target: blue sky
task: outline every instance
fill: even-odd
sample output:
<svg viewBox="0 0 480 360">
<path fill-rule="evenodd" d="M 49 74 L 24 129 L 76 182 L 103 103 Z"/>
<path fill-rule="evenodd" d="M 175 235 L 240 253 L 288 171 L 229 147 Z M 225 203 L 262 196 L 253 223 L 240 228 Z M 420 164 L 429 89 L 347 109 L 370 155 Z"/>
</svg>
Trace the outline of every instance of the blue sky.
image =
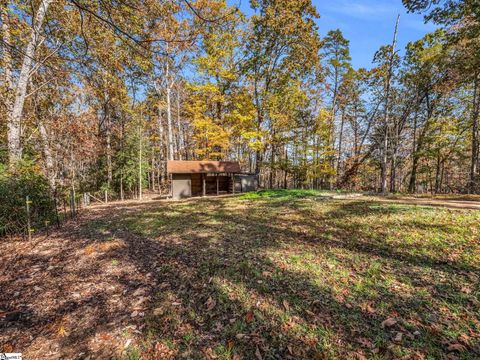
<svg viewBox="0 0 480 360">
<path fill-rule="evenodd" d="M 312 0 L 321 17 L 318 21 L 319 33 L 323 37 L 329 30 L 339 28 L 350 42 L 350 47 L 352 63 L 355 68 L 363 67 L 370 68 L 374 53 L 381 46 L 392 42 L 394 27 L 397 14 L 400 14 L 400 18 L 398 38 L 398 48 L 403 50 L 408 42 L 419 39 L 429 32 L 434 30 L 435 26 L 431 24 L 424 24 L 422 15 L 414 14 L 408 14 L 402 4 L 401 0 Z M 241 10 L 250 15 L 249 0 L 241 0 L 240 4 Z M 230 2 L 239 4 L 239 0 L 234 0 Z"/>
</svg>

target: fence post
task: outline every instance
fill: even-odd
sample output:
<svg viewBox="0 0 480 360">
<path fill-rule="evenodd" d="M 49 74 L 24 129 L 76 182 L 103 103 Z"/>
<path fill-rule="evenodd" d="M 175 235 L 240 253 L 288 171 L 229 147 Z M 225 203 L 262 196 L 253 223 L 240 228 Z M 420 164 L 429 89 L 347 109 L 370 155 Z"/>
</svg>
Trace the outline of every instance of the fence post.
<svg viewBox="0 0 480 360">
<path fill-rule="evenodd" d="M 29 197 L 27 194 L 26 199 L 26 203 L 27 221 L 27 229 L 29 242 L 31 239 L 31 233 L 32 231 L 31 227 L 30 210 L 30 206 L 31 200 L 30 202 Z"/>
<path fill-rule="evenodd" d="M 45 225 L 47 236 L 49 236 L 49 221 L 47 220 L 44 221 Z"/>
</svg>

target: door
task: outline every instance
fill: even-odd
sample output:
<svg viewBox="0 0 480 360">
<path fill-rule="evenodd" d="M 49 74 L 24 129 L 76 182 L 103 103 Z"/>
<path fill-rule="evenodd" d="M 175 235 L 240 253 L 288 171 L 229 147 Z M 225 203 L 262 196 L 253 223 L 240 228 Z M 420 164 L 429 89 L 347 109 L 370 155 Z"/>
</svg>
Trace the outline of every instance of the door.
<svg viewBox="0 0 480 360">
<path fill-rule="evenodd" d="M 172 174 L 172 195 L 173 199 L 179 199 L 191 197 L 191 174 Z"/>
</svg>

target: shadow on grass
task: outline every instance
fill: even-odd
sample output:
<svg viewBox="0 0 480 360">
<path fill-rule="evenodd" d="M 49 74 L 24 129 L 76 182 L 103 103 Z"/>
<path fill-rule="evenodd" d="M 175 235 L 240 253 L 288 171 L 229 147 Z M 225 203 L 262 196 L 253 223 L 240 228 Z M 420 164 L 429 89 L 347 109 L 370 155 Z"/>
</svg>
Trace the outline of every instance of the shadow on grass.
<svg viewBox="0 0 480 360">
<path fill-rule="evenodd" d="M 417 252 L 408 243 L 398 247 L 385 242 L 387 232 L 379 228 L 374 232 L 360 228 L 357 218 L 387 216 L 409 211 L 407 207 L 384 206 L 360 201 L 335 203 L 333 208 L 316 215 L 304 199 L 316 195 L 276 193 L 272 196 L 260 195 L 261 199 L 272 198 L 280 201 L 250 201 L 258 198 L 200 200 L 195 203 L 184 203 L 127 208 L 114 215 L 107 211 L 98 213 L 98 221 L 86 223 L 78 233 L 64 235 L 68 244 L 61 257 L 77 256 L 79 248 L 115 240 L 122 244 L 103 253 L 68 275 L 75 279 L 102 273 L 103 269 L 95 266 L 105 260 L 117 259 L 120 264 L 134 268 L 136 276 L 112 274 L 113 284 L 123 290 L 122 296 L 130 300 L 129 306 L 111 307 L 111 296 L 105 288 L 95 289 L 87 300 L 79 300 L 52 308 L 50 313 L 39 314 L 32 324 L 39 326 L 72 313 L 79 315 L 83 308 L 93 309 L 86 324 L 62 339 L 61 346 L 87 354 L 92 351 L 87 345 L 95 334 L 110 332 L 122 325 L 135 323 L 145 342 L 136 345 L 146 357 L 170 356 L 200 359 L 212 355 L 229 358 L 236 353 L 252 359 L 258 351 L 265 358 L 352 358 L 356 356 L 391 358 L 408 355 L 444 357 L 449 342 L 454 340 L 457 333 L 475 332 L 475 325 L 437 324 L 447 317 L 439 305 L 464 313 L 472 313 L 473 307 L 450 280 L 470 284 L 458 270 L 478 272 L 478 268 L 461 263 L 448 263 L 421 249 Z M 144 321 L 131 315 L 139 296 L 134 293 L 144 288 L 147 304 Z M 402 282 L 422 285 L 423 294 L 403 292 Z M 460 355 L 471 359 L 478 355 L 478 343 L 473 343 Z M 381 322 L 394 316 L 399 323 L 384 329 Z M 30 259 L 26 256 L 19 262 L 25 264 L 42 262 L 40 258 Z M 332 264 L 315 263 L 316 256 L 323 260 L 336 259 Z M 393 340 L 398 332 L 406 335 L 397 345 Z M 301 266 L 305 263 L 312 266 L 311 272 Z"/>
</svg>

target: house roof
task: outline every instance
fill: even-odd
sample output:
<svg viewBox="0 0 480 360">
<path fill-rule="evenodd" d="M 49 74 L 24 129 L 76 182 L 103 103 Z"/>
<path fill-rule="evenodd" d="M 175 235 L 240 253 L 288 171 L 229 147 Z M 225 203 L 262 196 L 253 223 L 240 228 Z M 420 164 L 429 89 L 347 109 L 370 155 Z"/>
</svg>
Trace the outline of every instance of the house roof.
<svg viewBox="0 0 480 360">
<path fill-rule="evenodd" d="M 167 173 L 183 173 L 185 174 L 190 173 L 240 173 L 241 171 L 240 166 L 238 162 L 230 161 L 189 161 L 173 160 L 171 161 L 167 161 Z"/>
</svg>

